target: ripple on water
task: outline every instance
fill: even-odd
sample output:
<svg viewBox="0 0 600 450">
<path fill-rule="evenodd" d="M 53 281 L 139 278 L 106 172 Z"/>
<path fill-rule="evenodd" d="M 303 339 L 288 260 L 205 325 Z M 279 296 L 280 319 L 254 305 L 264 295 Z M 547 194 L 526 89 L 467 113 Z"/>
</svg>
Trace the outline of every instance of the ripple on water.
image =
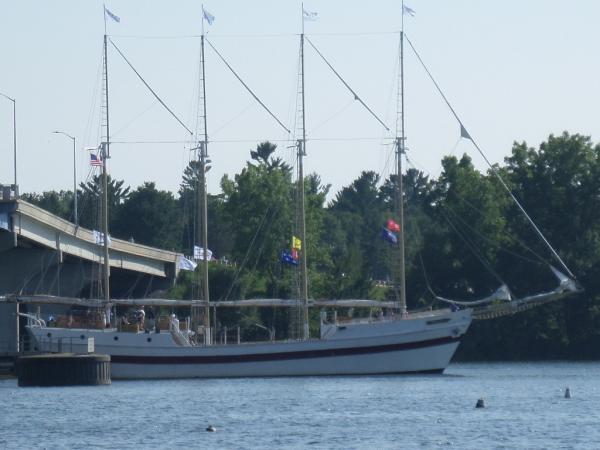
<svg viewBox="0 0 600 450">
<path fill-rule="evenodd" d="M 404 448 L 508 449 L 519 448 L 595 448 L 600 441 L 599 412 L 600 389 L 597 385 L 600 363 L 553 363 L 526 364 L 453 364 L 443 376 L 310 377 L 304 378 L 114 382 L 111 386 L 55 388 L 18 388 L 15 380 L 0 380 L 0 448 L 136 448 L 307 448 L 315 449 Z M 486 399 L 486 409 L 475 409 L 475 402 L 480 396 Z M 564 388 L 569 385 L 574 398 L 564 399 Z M 209 424 L 218 428 L 214 434 L 205 431 Z"/>
</svg>

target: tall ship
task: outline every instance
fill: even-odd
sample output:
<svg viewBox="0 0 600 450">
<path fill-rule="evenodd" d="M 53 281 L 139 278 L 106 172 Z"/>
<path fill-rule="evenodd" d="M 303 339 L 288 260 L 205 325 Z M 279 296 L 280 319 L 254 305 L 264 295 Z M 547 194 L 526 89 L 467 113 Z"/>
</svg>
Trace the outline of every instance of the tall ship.
<svg viewBox="0 0 600 450">
<path fill-rule="evenodd" d="M 205 32 L 201 36 L 201 85 L 203 104 L 204 132 L 197 141 L 200 220 L 196 238 L 200 249 L 196 271 L 202 288 L 198 299 L 184 300 L 155 299 L 119 300 L 110 297 L 109 238 L 102 239 L 103 257 L 103 297 L 87 302 L 100 318 L 97 325 L 50 323 L 39 315 L 27 314 L 27 331 L 33 339 L 37 350 L 54 352 L 63 351 L 86 352 L 89 338 L 93 338 L 96 352 L 110 355 L 113 379 L 141 379 L 223 377 L 252 377 L 440 373 L 446 369 L 473 319 L 509 314 L 575 293 L 579 288 L 573 278 L 553 268 L 560 286 L 550 291 L 520 299 L 513 298 L 504 285 L 490 297 L 474 302 L 462 302 L 440 298 L 447 307 L 417 311 L 407 310 L 405 271 L 404 198 L 402 179 L 406 140 L 404 122 L 404 48 L 406 39 L 403 25 L 400 34 L 399 111 L 400 122 L 394 142 L 395 150 L 396 199 L 395 212 L 384 232 L 389 232 L 397 259 L 395 266 L 395 298 L 391 301 L 312 299 L 309 290 L 306 247 L 307 243 L 303 162 L 307 144 L 304 110 L 304 49 L 306 41 L 318 51 L 305 35 L 303 26 L 300 36 L 301 133 L 296 143 L 298 214 L 293 256 L 298 276 L 298 293 L 296 298 L 211 301 L 208 269 L 210 256 L 208 250 L 206 173 L 209 143 L 206 124 L 206 87 L 204 67 Z M 299 335 L 293 339 L 258 342 L 242 342 L 239 329 L 235 338 L 217 340 L 211 316 L 218 307 L 285 307 L 299 312 L 289 316 L 299 321 Z M 106 106 L 105 131 L 106 140 L 99 146 L 102 164 L 102 234 L 108 238 L 107 170 L 106 162 L 109 157 L 110 137 L 108 111 L 107 34 L 104 38 L 105 102 Z M 139 323 L 148 322 L 142 307 L 189 308 L 190 317 L 180 318 L 172 314 L 154 319 L 151 327 L 124 323 L 115 306 L 136 306 L 143 315 Z M 335 313 L 335 308 L 377 308 L 381 313 L 364 317 L 343 319 Z M 319 308 L 318 335 L 311 335 L 310 308 Z M 368 111 L 383 124 L 334 69 L 337 76 Z M 59 303 L 69 303 L 69 299 L 54 299 Z M 204 20 L 212 17 L 204 11 Z M 303 23 L 307 13 L 303 8 Z"/>
</svg>

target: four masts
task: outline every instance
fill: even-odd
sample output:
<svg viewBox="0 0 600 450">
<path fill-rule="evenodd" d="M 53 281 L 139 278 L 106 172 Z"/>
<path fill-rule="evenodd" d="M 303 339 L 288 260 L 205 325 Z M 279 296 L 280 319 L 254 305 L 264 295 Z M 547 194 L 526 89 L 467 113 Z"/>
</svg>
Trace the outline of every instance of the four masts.
<svg viewBox="0 0 600 450">
<path fill-rule="evenodd" d="M 202 104 L 203 134 L 202 139 L 198 143 L 198 219 L 199 226 L 196 233 L 196 243 L 200 244 L 202 264 L 198 272 L 199 282 L 203 291 L 203 321 L 205 337 L 205 344 L 210 345 L 212 341 L 210 322 L 210 297 L 208 273 L 209 254 L 208 247 L 206 174 L 208 161 L 208 148 L 205 69 L 205 36 L 203 27 L 201 38 Z M 304 22 L 306 12 L 302 7 L 302 32 L 300 36 L 301 94 L 301 107 L 302 129 L 301 138 L 297 140 L 298 179 L 297 184 L 299 203 L 298 233 L 303 247 L 299 255 L 299 297 L 302 308 L 302 339 L 310 339 L 308 307 L 309 309 L 307 262 L 307 242 L 306 237 L 304 175 L 303 158 L 306 154 L 305 90 L 304 79 L 304 51 L 305 45 Z M 397 307 L 402 314 L 406 313 L 407 304 L 406 299 L 403 190 L 402 169 L 402 158 L 405 153 L 404 88 L 404 5 L 402 2 L 402 28 L 400 34 L 400 56 L 398 118 L 396 126 L 395 151 L 397 176 L 395 205 L 397 217 L 400 227 L 398 239 L 398 270 L 396 283 L 397 299 Z M 110 270 L 108 228 L 108 186 L 107 161 L 110 157 L 109 97 L 108 90 L 107 45 L 108 38 L 105 27 L 104 42 L 104 61 L 105 141 L 101 143 L 102 169 L 102 192 L 103 278 L 103 299 L 108 309 L 110 305 Z M 387 129 L 385 125 L 368 107 L 349 86 L 309 40 L 310 44 L 361 104 Z M 285 128 L 281 123 L 256 96 L 233 70 L 225 60 L 228 67 L 260 104 Z M 219 57 L 223 58 L 215 49 Z"/>
</svg>

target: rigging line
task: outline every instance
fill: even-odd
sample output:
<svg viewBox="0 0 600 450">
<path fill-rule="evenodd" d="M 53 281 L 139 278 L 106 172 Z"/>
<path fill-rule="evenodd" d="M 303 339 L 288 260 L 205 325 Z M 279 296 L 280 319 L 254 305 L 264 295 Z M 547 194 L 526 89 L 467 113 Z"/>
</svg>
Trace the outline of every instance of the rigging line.
<svg viewBox="0 0 600 450">
<path fill-rule="evenodd" d="M 437 297 L 430 284 L 425 267 L 423 260 L 421 251 L 419 250 L 418 254 L 420 262 L 421 267 L 423 272 L 423 275 L 427 290 L 433 295 L 434 299 Z"/>
<path fill-rule="evenodd" d="M 319 124 L 314 127 L 314 128 L 310 130 L 310 134 L 311 133 L 317 130 L 341 114 L 353 104 L 354 100 L 350 100 L 349 102 L 337 111 L 332 115 Z"/>
<path fill-rule="evenodd" d="M 509 237 L 538 259 L 538 260 L 546 265 L 549 263 L 540 255 L 518 238 L 511 235 L 507 233 L 503 233 L 504 235 Z M 463 198 L 457 198 L 457 200 L 468 207 L 473 211 L 480 215 L 482 217 L 486 217 L 477 207 L 467 200 Z M 525 260 L 536 263 L 539 261 L 535 261 L 513 252 L 508 250 L 503 250 Z M 469 225 L 461 219 L 460 220 L 467 226 L 483 238 L 493 242 L 493 241 L 485 236 L 479 233 Z M 442 205 L 447 208 L 452 209 L 446 205 Z M 454 213 L 455 215 L 460 216 L 458 214 Z"/>
<path fill-rule="evenodd" d="M 452 208 L 447 205 L 442 204 L 441 206 L 446 209 L 459 221 L 467 228 L 482 239 L 500 250 L 515 257 L 531 263 L 547 265 L 547 261 L 545 260 L 531 249 L 526 246 L 517 239 L 516 241 L 535 256 L 538 260 L 531 259 L 503 247 L 497 242 L 489 238 L 477 230 L 466 221 Z M 467 203 L 473 209 L 483 217 L 483 213 Z"/>
<path fill-rule="evenodd" d="M 229 120 L 224 123 L 211 132 L 213 137 L 233 122 L 245 114 L 254 104 L 251 102 L 234 116 Z"/>
<path fill-rule="evenodd" d="M 325 137 L 323 138 L 315 138 L 307 139 L 307 141 L 325 141 L 323 142 L 332 141 L 380 141 L 382 137 Z M 150 140 L 140 141 L 135 141 L 121 140 L 119 141 L 111 141 L 111 145 L 114 144 L 189 144 L 190 140 L 172 140 L 154 141 Z M 221 139 L 211 140 L 211 143 L 252 143 L 261 142 L 265 140 L 264 136 L 263 138 L 226 139 Z M 294 139 L 285 138 L 287 139 L 266 139 L 270 142 L 276 142 L 285 143 L 294 141 Z M 394 143 L 390 142 L 389 144 L 381 144 L 384 145 L 391 145 Z M 386 139 L 393 140 L 393 138 L 383 138 Z"/>
<path fill-rule="evenodd" d="M 348 84 L 334 68 L 318 49 L 315 46 L 309 38 L 305 37 L 306 40 L 328 66 L 338 78 L 350 92 L 354 95 L 354 99 L 360 102 L 379 123 L 388 131 L 390 131 L 389 127 L 374 113 L 358 95 Z"/>
<path fill-rule="evenodd" d="M 469 139 L 488 165 L 490 169 L 498 179 L 504 188 L 541 239 L 546 245 L 554 257 L 573 279 L 577 279 L 571 271 L 529 215 L 513 193 L 495 167 L 488 159 L 477 143 L 468 132 L 466 128 L 453 108 L 418 53 L 410 40 L 405 34 L 406 39 L 411 47 L 417 58 L 433 83 L 446 104 L 461 127 L 461 136 L 464 131 L 465 137 Z"/>
<path fill-rule="evenodd" d="M 218 51 L 211 42 L 209 39 L 205 39 L 209 45 L 233 74 L 238 80 L 253 97 L 269 114 L 288 134 L 292 132 L 269 110 L 269 109 L 256 95 L 248 86 L 225 59 Z"/>
<path fill-rule="evenodd" d="M 202 35 L 196 35 L 192 34 L 188 35 L 137 35 L 111 34 L 108 36 L 120 39 L 158 40 L 162 39 L 167 40 L 172 40 L 179 39 L 183 40 L 188 39 L 200 39 Z M 222 33 L 220 34 L 215 34 L 211 33 L 211 36 L 219 38 L 231 38 L 235 39 L 242 38 L 264 38 L 295 37 L 300 35 L 297 33 L 272 33 L 250 34 L 235 33 L 229 34 Z M 399 31 L 376 31 L 372 32 L 359 32 L 353 33 L 349 32 L 339 33 L 332 32 L 310 33 L 311 36 L 371 36 L 394 35 L 399 34 Z"/>
<path fill-rule="evenodd" d="M 128 299 L 132 298 L 132 296 L 138 284 L 141 280 L 143 276 L 140 272 L 138 274 L 133 284 L 131 285 L 130 286 L 126 292 L 124 297 Z"/>
<path fill-rule="evenodd" d="M 503 233 L 504 235 L 509 237 L 539 260 L 539 261 L 534 260 L 507 249 L 500 247 L 497 243 L 496 245 L 499 249 L 518 258 L 534 263 L 542 262 L 545 265 L 549 264 L 546 260 L 522 241 L 516 237 L 507 233 Z M 466 222 L 447 205 L 441 205 L 444 207 L 453 211 L 455 216 L 458 217 L 460 221 L 483 239 L 493 244 L 493 241 L 473 228 Z M 484 218 L 484 214 L 469 201 L 461 197 L 457 197 L 457 200 Z M 418 167 L 413 160 L 409 159 L 407 155 L 405 155 L 407 162 L 413 169 L 418 170 L 430 177 L 431 176 L 422 166 Z"/>
<path fill-rule="evenodd" d="M 153 275 L 150 275 L 146 289 L 144 295 L 145 299 L 149 294 L 152 286 L 152 284 L 154 277 Z"/>
<path fill-rule="evenodd" d="M 498 273 L 491 267 L 491 265 L 487 259 L 475 246 L 467 236 L 463 233 L 461 233 L 455 225 L 445 213 L 441 208 L 440 212 L 444 218 L 454 231 L 463 241 L 475 256 L 480 262 L 490 273 L 495 278 L 502 284 L 506 284 L 502 279 Z"/>
<path fill-rule="evenodd" d="M 391 35 L 398 35 L 400 31 L 381 31 L 379 32 L 358 32 L 354 33 L 348 32 L 341 33 L 331 32 L 324 32 L 310 33 L 311 36 L 368 36 Z"/>
<path fill-rule="evenodd" d="M 102 76 L 103 60 L 103 51 L 101 51 L 101 56 L 98 65 L 96 79 L 92 90 L 92 94 L 89 112 L 88 111 L 88 116 L 84 130 L 83 141 L 81 142 L 88 142 L 92 134 L 93 123 L 95 118 L 94 115 L 94 111 L 96 111 L 96 106 L 98 95 L 98 88 L 100 84 L 100 80 Z"/>
<path fill-rule="evenodd" d="M 175 114 L 163 101 L 149 85 L 134 67 L 112 40 L 109 38 L 110 42 L 120 55 L 134 72 L 143 83 L 153 95 L 161 104 L 179 123 L 191 136 L 193 133 Z"/>
<path fill-rule="evenodd" d="M 111 137 L 112 137 L 116 136 L 129 127 L 129 126 L 140 118 L 153 108 L 156 104 L 156 102 L 153 102 L 152 104 L 137 115 L 122 127 L 116 131 L 111 133 Z"/>
<path fill-rule="evenodd" d="M 234 286 L 237 281 L 246 262 L 249 256 L 251 250 L 254 244 L 271 208 L 269 206 L 265 212 L 257 229 L 249 245 L 245 255 L 235 274 L 234 278 L 230 284 L 230 286 L 223 300 L 228 300 L 230 296 Z"/>
</svg>

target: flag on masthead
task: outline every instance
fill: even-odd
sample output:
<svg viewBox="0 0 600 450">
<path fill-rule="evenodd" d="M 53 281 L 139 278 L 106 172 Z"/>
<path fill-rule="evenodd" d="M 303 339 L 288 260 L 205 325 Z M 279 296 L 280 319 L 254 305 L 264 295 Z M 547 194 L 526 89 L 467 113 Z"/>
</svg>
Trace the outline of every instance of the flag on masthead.
<svg viewBox="0 0 600 450">
<path fill-rule="evenodd" d="M 403 5 L 403 14 L 409 15 L 413 18 L 416 12 L 411 8 L 405 5 Z"/>
<path fill-rule="evenodd" d="M 215 18 L 216 17 L 202 7 L 203 16 L 204 18 L 208 23 L 210 26 L 214 22 Z"/>
<path fill-rule="evenodd" d="M 303 19 L 306 21 L 316 21 L 318 17 L 317 18 L 318 13 L 316 12 L 307 11 L 306 9 L 303 9 Z"/>
<path fill-rule="evenodd" d="M 119 23 L 120 23 L 120 17 L 119 17 L 113 13 L 104 6 L 104 11 L 106 16 L 107 15 L 116 22 Z"/>
</svg>

